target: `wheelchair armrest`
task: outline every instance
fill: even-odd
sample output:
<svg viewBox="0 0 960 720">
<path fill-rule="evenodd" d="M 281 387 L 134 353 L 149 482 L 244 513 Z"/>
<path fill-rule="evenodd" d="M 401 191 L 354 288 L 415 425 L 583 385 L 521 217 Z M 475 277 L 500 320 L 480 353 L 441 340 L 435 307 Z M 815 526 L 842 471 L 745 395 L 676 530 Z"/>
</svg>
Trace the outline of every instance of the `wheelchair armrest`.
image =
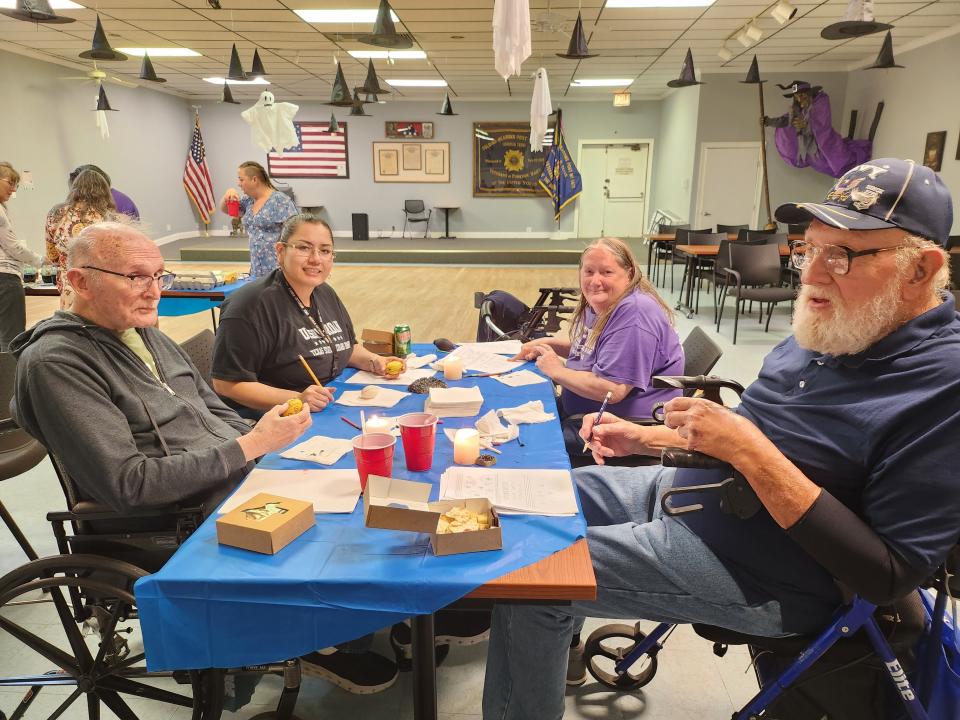
<svg viewBox="0 0 960 720">
<path fill-rule="evenodd" d="M 707 470 L 728 468 L 729 464 L 716 458 L 697 451 L 693 451 L 680 448 L 663 448 L 661 455 L 661 464 L 665 467 L 683 468 Z"/>
<path fill-rule="evenodd" d="M 733 390 L 740 396 L 744 391 L 744 387 L 736 381 L 713 376 L 653 376 L 651 385 L 656 388 L 673 388 L 683 390 L 691 390 L 718 391 L 724 387 Z"/>
<path fill-rule="evenodd" d="M 47 513 L 47 520 L 53 522 L 87 521 L 146 518 L 167 516 L 178 517 L 203 516 L 204 510 L 202 506 L 182 508 L 178 506 L 169 506 L 157 508 L 119 512 L 106 505 L 90 501 L 78 501 L 69 511 L 53 511 Z"/>
<path fill-rule="evenodd" d="M 19 429 L 19 425 L 11 418 L 0 420 L 0 433 L 5 433 L 17 430 Z"/>
</svg>

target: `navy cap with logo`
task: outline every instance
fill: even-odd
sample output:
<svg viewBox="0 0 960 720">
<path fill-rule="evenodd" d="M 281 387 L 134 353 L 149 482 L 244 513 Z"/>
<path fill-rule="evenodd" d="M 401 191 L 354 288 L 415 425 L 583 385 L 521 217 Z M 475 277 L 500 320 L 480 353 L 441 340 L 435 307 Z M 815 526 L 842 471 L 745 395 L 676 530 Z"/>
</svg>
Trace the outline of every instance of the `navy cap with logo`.
<svg viewBox="0 0 960 720">
<path fill-rule="evenodd" d="M 843 230 L 873 230 L 896 227 L 945 246 L 953 221 L 953 206 L 950 193 L 936 172 L 911 160 L 879 158 L 852 168 L 837 181 L 822 203 L 791 203 L 779 206 L 775 213 L 777 220 L 786 223 L 803 223 L 814 219 Z"/>
</svg>

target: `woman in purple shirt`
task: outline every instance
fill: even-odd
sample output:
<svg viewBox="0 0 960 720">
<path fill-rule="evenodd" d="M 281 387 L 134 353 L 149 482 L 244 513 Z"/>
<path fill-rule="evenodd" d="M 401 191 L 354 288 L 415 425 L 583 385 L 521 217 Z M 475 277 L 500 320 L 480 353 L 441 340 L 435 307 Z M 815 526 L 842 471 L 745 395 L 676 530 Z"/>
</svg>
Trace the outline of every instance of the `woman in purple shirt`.
<svg viewBox="0 0 960 720">
<path fill-rule="evenodd" d="M 672 322 L 672 312 L 642 273 L 628 245 L 615 238 L 601 238 L 586 248 L 581 256 L 579 273 L 581 297 L 570 325 L 569 337 L 547 337 L 525 343 L 518 357 L 536 361 L 538 368 L 562 389 L 559 402 L 561 418 L 598 411 L 607 391 L 612 394 L 606 409 L 619 417 L 650 418 L 653 405 L 679 395 L 679 391 L 652 389 L 651 378 L 656 375 L 682 375 L 684 366 L 682 347 Z M 582 441 L 578 437 L 580 420 L 564 421 L 564 433 L 571 456 L 581 455 Z"/>
</svg>

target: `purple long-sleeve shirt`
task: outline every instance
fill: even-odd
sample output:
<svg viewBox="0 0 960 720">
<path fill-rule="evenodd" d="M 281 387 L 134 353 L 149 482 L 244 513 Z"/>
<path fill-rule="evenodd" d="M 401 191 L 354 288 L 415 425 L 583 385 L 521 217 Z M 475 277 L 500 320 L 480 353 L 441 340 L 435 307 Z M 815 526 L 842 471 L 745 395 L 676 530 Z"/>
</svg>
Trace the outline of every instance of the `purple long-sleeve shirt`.
<svg viewBox="0 0 960 720">
<path fill-rule="evenodd" d="M 121 214 L 129 216 L 137 220 L 141 218 L 137 207 L 130 197 L 114 188 L 111 188 L 111 193 L 118 212 Z"/>
</svg>

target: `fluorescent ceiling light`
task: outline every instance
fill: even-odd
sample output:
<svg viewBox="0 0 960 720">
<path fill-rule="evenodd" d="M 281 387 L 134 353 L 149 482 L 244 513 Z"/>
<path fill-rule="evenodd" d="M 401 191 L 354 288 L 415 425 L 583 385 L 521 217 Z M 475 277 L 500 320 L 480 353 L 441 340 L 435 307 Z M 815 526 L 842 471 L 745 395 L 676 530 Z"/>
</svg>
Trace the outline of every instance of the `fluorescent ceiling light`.
<svg viewBox="0 0 960 720">
<path fill-rule="evenodd" d="M 313 24 L 358 23 L 374 23 L 379 9 L 298 9 L 293 11 L 306 22 Z M 391 16 L 395 23 L 399 21 L 398 17 L 391 9 Z"/>
<path fill-rule="evenodd" d="M 447 87 L 447 81 L 440 79 L 387 79 L 386 83 L 395 87 Z"/>
<path fill-rule="evenodd" d="M 705 7 L 713 4 L 716 0 L 608 0 L 605 7 L 609 9 L 632 8 L 666 8 L 689 7 Z"/>
<path fill-rule="evenodd" d="M 81 5 L 69 0 L 50 0 L 50 7 L 54 10 L 75 10 L 86 9 Z M 0 0 L 0 8 L 9 9 L 16 9 L 16 0 Z"/>
<path fill-rule="evenodd" d="M 231 85 L 270 85 L 269 81 L 261 77 L 251 80 L 243 81 L 228 79 L 226 82 Z M 213 84 L 224 85 L 224 77 L 205 77 L 203 81 Z"/>
<path fill-rule="evenodd" d="M 202 54 L 187 48 L 117 48 L 119 51 L 129 55 L 141 57 L 147 52 L 152 58 L 169 57 L 198 57 Z"/>
<path fill-rule="evenodd" d="M 380 50 L 376 51 L 372 50 L 351 50 L 347 52 L 352 57 L 360 59 L 393 59 L 397 60 L 406 59 L 425 59 L 427 56 L 425 51 L 419 50 Z"/>
<path fill-rule="evenodd" d="M 615 78 L 611 79 L 595 78 L 587 78 L 585 79 L 576 79 L 570 84 L 574 87 L 627 87 L 633 83 L 633 79 L 625 79 Z"/>
</svg>

